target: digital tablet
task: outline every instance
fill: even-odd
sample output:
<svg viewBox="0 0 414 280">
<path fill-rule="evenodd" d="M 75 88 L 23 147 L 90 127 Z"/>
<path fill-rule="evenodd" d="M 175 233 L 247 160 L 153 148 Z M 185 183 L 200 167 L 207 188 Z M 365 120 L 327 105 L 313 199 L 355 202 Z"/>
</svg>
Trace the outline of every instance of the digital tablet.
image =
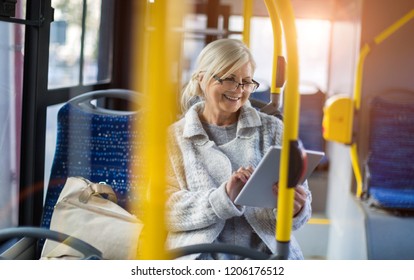
<svg viewBox="0 0 414 280">
<path fill-rule="evenodd" d="M 279 181 L 279 167 L 281 150 L 281 146 L 271 146 L 254 171 L 249 179 L 235 200 L 235 204 L 242 205 L 266 208 L 273 208 L 277 205 L 277 200 L 273 194 L 272 189 L 273 184 Z M 325 154 L 319 151 L 305 150 L 307 155 L 307 169 L 301 183 L 307 179 L 319 163 Z"/>
</svg>

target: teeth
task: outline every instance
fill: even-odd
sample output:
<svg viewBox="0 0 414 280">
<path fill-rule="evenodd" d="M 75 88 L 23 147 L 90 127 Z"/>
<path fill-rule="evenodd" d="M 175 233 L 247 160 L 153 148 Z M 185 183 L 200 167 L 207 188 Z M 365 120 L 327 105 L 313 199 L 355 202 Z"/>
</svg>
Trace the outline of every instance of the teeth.
<svg viewBox="0 0 414 280">
<path fill-rule="evenodd" d="M 233 101 L 237 101 L 241 98 L 239 97 L 232 97 L 227 95 L 223 95 L 228 99 Z"/>
</svg>

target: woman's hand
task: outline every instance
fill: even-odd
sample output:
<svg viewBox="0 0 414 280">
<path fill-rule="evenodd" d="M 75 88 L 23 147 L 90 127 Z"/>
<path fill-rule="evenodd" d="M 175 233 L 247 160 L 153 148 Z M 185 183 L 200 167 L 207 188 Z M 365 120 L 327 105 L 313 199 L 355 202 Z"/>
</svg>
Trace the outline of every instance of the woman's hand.
<svg viewBox="0 0 414 280">
<path fill-rule="evenodd" d="M 253 167 L 250 166 L 246 168 L 242 167 L 241 167 L 236 171 L 232 174 L 229 180 L 226 185 L 226 192 L 233 203 L 235 199 L 251 175 L 253 171 Z"/>
<path fill-rule="evenodd" d="M 293 216 L 295 217 L 301 210 L 305 204 L 306 203 L 307 195 L 304 189 L 301 185 L 298 185 L 298 186 L 294 188 L 295 192 L 294 195 L 294 199 Z M 278 183 L 277 183 L 272 186 L 273 194 L 277 199 L 278 191 Z"/>
</svg>

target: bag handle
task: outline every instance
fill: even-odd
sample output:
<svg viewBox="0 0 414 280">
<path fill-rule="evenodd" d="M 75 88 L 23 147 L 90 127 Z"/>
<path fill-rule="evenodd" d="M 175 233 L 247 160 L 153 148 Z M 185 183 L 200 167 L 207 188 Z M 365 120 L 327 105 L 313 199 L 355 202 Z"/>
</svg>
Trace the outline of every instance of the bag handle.
<svg viewBox="0 0 414 280">
<path fill-rule="evenodd" d="M 107 199 L 115 203 L 117 203 L 117 199 L 116 195 L 111 186 L 103 182 L 97 183 L 93 183 L 85 179 L 83 179 L 87 184 L 87 186 L 80 195 L 79 197 L 79 201 L 86 204 L 89 200 L 91 196 L 99 196 L 103 198 Z"/>
</svg>

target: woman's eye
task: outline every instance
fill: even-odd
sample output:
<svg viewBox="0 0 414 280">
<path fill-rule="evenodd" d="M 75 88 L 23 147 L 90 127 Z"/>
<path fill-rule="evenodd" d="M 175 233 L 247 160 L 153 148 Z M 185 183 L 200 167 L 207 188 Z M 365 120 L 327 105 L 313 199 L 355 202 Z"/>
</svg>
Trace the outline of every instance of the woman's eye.
<svg viewBox="0 0 414 280">
<path fill-rule="evenodd" d="M 225 81 L 232 82 L 237 82 L 233 79 L 231 78 L 227 78 L 223 80 Z"/>
</svg>

